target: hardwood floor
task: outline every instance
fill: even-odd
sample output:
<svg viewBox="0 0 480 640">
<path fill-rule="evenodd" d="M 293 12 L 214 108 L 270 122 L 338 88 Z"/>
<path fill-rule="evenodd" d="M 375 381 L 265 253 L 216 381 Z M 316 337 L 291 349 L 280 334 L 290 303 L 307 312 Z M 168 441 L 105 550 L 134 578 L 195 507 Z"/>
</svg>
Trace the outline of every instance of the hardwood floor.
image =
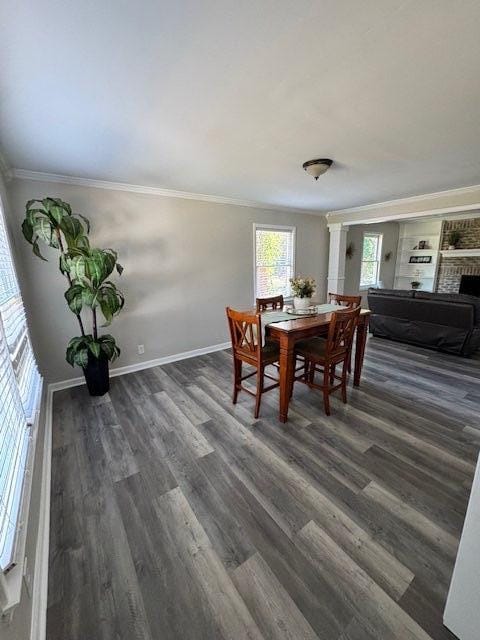
<svg viewBox="0 0 480 640">
<path fill-rule="evenodd" d="M 361 389 L 349 389 L 349 405 L 343 405 L 332 395 L 332 417 L 324 416 L 321 393 L 296 385 L 287 425 L 278 423 L 278 390 L 263 395 L 260 420 L 253 420 L 253 399 L 244 393 L 236 406 L 231 405 L 232 367 L 230 352 L 221 352 L 112 379 L 110 394 L 92 400 L 83 386 L 55 393 L 54 404 L 50 569 L 47 633 L 48 640 L 213 640 L 217 639 L 444 640 L 455 638 L 442 624 L 442 615 L 480 443 L 480 362 L 418 349 L 372 338 L 368 344 Z"/>
</svg>

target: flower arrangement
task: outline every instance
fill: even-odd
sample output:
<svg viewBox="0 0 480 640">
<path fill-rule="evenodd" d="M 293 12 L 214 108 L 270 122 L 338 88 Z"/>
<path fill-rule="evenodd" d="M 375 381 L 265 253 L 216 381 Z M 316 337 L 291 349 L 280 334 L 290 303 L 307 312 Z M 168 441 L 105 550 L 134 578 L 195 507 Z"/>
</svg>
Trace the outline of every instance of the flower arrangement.
<svg viewBox="0 0 480 640">
<path fill-rule="evenodd" d="M 314 278 L 308 277 L 297 277 L 293 278 L 290 278 L 290 282 L 293 295 L 298 298 L 311 298 L 316 288 L 316 283 Z"/>
</svg>

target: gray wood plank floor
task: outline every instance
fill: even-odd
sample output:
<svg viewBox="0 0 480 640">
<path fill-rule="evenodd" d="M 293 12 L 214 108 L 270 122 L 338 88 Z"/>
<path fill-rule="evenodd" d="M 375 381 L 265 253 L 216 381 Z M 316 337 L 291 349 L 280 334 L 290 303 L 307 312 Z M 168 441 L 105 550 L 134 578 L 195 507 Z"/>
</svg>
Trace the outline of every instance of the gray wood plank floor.
<svg viewBox="0 0 480 640">
<path fill-rule="evenodd" d="M 372 338 L 368 343 L 362 388 L 349 390 L 349 404 L 333 399 L 331 418 L 324 415 L 320 393 L 296 385 L 288 424 L 277 422 L 278 391 L 264 395 L 260 419 L 254 421 L 252 397 L 242 393 L 236 406 L 231 405 L 231 355 L 226 351 L 114 378 L 108 395 L 94 400 L 82 386 L 54 394 L 52 491 L 47 636 L 49 640 L 213 640 L 217 639 L 446 640 L 454 638 L 441 622 L 480 442 L 480 359 L 468 360 Z"/>
</svg>

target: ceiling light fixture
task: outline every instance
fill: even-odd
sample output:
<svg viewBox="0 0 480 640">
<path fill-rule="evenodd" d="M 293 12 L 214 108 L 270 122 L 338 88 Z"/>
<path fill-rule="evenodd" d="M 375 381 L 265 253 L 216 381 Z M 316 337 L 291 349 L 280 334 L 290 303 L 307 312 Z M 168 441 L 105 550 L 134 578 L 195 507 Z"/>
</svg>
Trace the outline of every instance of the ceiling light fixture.
<svg viewBox="0 0 480 640">
<path fill-rule="evenodd" d="M 304 170 L 316 180 L 329 169 L 329 168 L 334 162 L 330 159 L 314 159 L 306 162 L 302 165 Z"/>
</svg>

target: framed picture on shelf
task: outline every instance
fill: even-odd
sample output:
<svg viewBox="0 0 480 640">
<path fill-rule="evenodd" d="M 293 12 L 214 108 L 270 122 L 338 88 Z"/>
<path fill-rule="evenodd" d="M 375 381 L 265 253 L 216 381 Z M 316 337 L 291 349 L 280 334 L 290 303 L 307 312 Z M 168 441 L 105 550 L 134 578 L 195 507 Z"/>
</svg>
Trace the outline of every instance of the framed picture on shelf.
<svg viewBox="0 0 480 640">
<path fill-rule="evenodd" d="M 419 241 L 418 245 L 418 249 L 420 250 L 427 249 L 429 248 L 428 243 L 428 241 Z"/>
<path fill-rule="evenodd" d="M 409 263 L 422 264 L 428 264 L 432 262 L 432 256 L 410 256 L 409 261 Z"/>
</svg>

